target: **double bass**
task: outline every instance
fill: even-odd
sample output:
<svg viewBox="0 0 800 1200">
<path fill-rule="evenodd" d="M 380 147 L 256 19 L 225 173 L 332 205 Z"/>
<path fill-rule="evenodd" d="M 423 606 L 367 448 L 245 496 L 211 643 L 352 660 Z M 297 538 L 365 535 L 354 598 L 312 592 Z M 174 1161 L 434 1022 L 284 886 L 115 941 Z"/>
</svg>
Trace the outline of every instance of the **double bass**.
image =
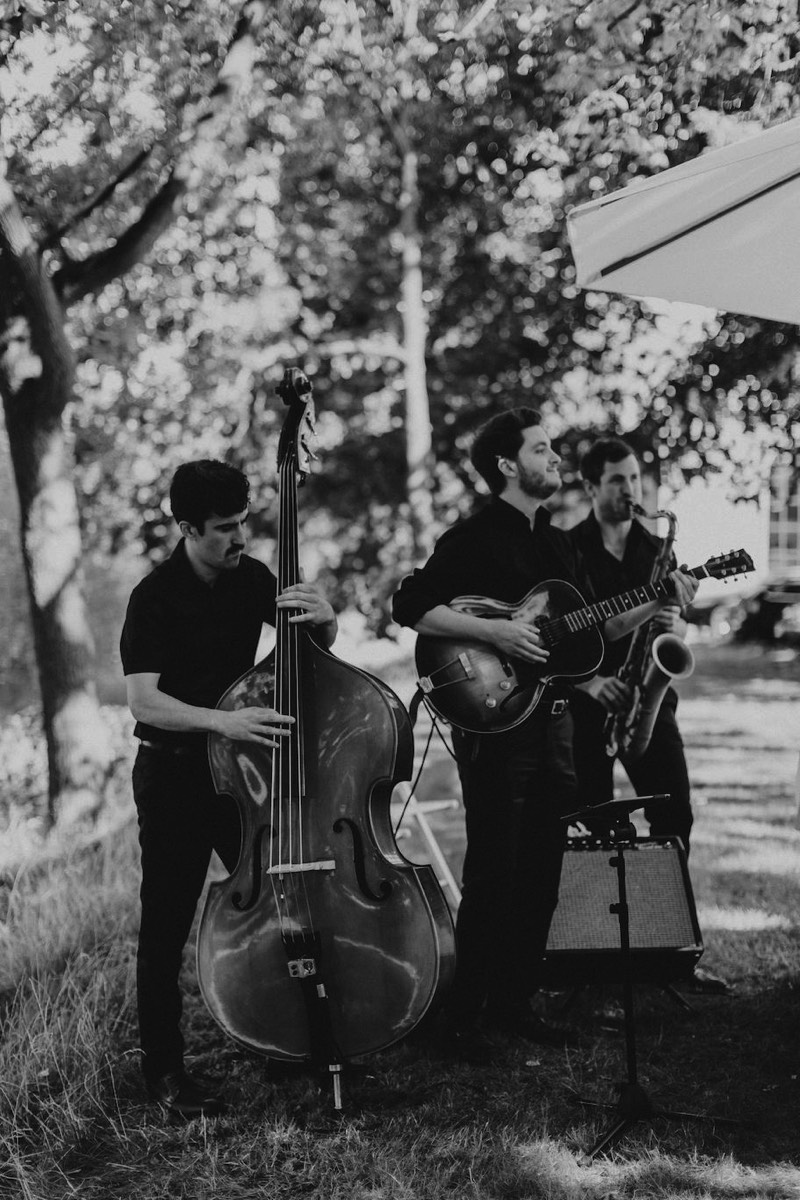
<svg viewBox="0 0 800 1200">
<path fill-rule="evenodd" d="M 321 647 L 302 623 L 291 623 L 292 610 L 278 609 L 274 650 L 230 687 L 217 707 L 265 706 L 295 718 L 289 736 L 282 736 L 276 749 L 210 734 L 209 757 L 216 790 L 235 797 L 241 820 L 241 850 L 232 875 L 210 886 L 198 932 L 197 961 L 200 990 L 215 1020 L 239 1043 L 270 1058 L 299 1062 L 309 1060 L 333 1073 L 336 1106 L 341 1107 L 339 1075 L 343 1062 L 384 1049 L 406 1036 L 444 994 L 455 963 L 453 926 L 447 904 L 431 866 L 413 865 L 398 850 L 391 825 L 390 798 L 396 782 L 410 778 L 414 740 L 409 715 L 388 685 Z M 278 448 L 280 506 L 277 573 L 279 592 L 300 580 L 296 489 L 307 473 L 313 416 L 310 383 L 297 368 L 289 368 L 278 391 L 288 409 Z"/>
</svg>

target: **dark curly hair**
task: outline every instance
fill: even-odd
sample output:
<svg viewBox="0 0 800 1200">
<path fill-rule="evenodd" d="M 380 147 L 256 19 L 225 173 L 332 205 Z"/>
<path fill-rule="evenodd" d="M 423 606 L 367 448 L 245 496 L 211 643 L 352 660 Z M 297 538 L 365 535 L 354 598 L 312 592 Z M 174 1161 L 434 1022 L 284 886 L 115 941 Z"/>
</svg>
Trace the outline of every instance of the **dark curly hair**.
<svg viewBox="0 0 800 1200">
<path fill-rule="evenodd" d="M 530 407 L 519 407 L 497 414 L 485 422 L 478 430 L 471 448 L 471 458 L 472 464 L 488 485 L 493 495 L 499 495 L 504 489 L 508 478 L 499 470 L 497 458 L 515 459 L 523 444 L 525 429 L 542 424 L 540 412 Z"/>
<path fill-rule="evenodd" d="M 607 463 L 618 463 L 631 456 L 638 459 L 636 452 L 632 446 L 622 439 L 617 437 L 607 437 L 596 440 L 590 448 L 582 457 L 580 463 L 580 472 L 584 481 L 598 485 L 603 474 L 604 469 Z"/>
<path fill-rule="evenodd" d="M 179 524 L 185 520 L 202 534 L 205 522 L 211 515 L 226 517 L 246 510 L 249 502 L 249 483 L 245 475 L 235 467 L 218 460 L 199 460 L 181 465 L 174 474 L 170 489 L 170 501 L 173 517 Z"/>
</svg>

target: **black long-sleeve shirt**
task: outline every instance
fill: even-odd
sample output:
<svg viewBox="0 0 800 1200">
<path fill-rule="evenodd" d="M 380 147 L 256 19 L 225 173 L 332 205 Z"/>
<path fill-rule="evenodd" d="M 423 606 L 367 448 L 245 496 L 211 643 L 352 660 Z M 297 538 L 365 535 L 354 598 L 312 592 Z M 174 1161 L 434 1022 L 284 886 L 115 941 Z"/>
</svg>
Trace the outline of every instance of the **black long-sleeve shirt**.
<svg viewBox="0 0 800 1200">
<path fill-rule="evenodd" d="M 489 503 L 469 517 L 457 523 L 442 535 L 427 563 L 404 579 L 393 600 L 393 617 L 400 625 L 415 627 L 426 612 L 440 605 L 446 605 L 460 595 L 479 595 L 509 603 L 517 603 L 535 586 L 551 578 L 563 580 L 579 588 L 582 571 L 577 548 L 564 531 L 552 526 L 549 511 L 538 509 L 532 526 L 526 515 L 499 497 L 494 497 Z"/>
<path fill-rule="evenodd" d="M 578 554 L 585 574 L 581 582 L 584 589 L 600 600 L 618 595 L 650 582 L 654 565 L 664 540 L 649 532 L 638 520 L 633 520 L 626 542 L 624 554 L 621 560 L 607 550 L 603 542 L 600 526 L 593 512 L 567 532 Z M 633 634 L 629 635 L 607 644 L 601 669 L 604 674 L 614 674 L 625 661 Z M 668 568 L 671 572 L 677 564 L 673 553 Z"/>
</svg>

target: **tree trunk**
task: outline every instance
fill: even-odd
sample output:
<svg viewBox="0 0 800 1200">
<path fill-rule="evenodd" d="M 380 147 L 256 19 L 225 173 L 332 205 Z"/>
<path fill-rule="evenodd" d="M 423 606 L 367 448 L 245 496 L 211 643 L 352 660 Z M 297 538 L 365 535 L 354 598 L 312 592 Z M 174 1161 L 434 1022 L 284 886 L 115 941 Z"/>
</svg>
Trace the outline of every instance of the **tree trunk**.
<svg viewBox="0 0 800 1200">
<path fill-rule="evenodd" d="M 0 303 L 0 386 L 20 507 L 21 544 L 32 617 L 49 765 L 49 797 L 47 817 L 49 826 L 74 824 L 80 816 L 94 817 L 103 802 L 103 786 L 112 757 L 109 733 L 102 719 L 91 672 L 94 646 L 82 594 L 82 562 L 78 501 L 72 478 L 73 458 L 62 416 L 72 398 L 73 357 L 63 329 L 63 313 L 5 176 L 0 177 L 0 256 L 5 270 Z"/>
<path fill-rule="evenodd" d="M 80 816 L 94 817 L 103 805 L 103 785 L 112 761 L 110 738 L 100 715 L 92 669 L 94 647 L 83 599 L 82 552 L 77 495 L 72 480 L 74 457 L 64 426 L 64 411 L 73 398 L 74 357 L 65 335 L 60 296 L 69 303 L 104 286 L 139 262 L 175 216 L 203 173 L 205 152 L 228 133 L 236 99 L 250 78 L 256 50 L 255 32 L 269 11 L 263 0 L 244 1 L 213 92 L 203 110 L 194 115 L 173 173 L 136 222 L 113 244 L 82 262 L 69 261 L 50 279 L 5 175 L 5 162 L 0 155 L 0 352 L 0 386 L 20 506 L 22 551 L 30 599 L 50 775 L 48 818 L 51 825 L 71 826 Z"/>
<path fill-rule="evenodd" d="M 405 146 L 402 159 L 402 190 L 400 206 L 400 228 L 402 236 L 402 310 L 406 404 L 406 418 L 405 422 L 409 511 L 416 558 L 427 558 L 433 548 L 434 534 L 432 494 L 432 442 L 430 410 L 426 379 L 427 318 L 423 296 L 423 279 L 421 261 L 421 237 L 418 224 L 418 165 L 416 152 L 409 146 Z"/>
</svg>

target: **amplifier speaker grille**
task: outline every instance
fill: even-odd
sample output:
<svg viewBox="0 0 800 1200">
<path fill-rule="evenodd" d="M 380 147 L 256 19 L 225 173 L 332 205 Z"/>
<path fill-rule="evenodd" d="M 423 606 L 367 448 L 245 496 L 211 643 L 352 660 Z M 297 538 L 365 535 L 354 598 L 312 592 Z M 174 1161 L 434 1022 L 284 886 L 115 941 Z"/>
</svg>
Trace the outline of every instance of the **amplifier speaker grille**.
<svg viewBox="0 0 800 1200">
<path fill-rule="evenodd" d="M 633 977 L 654 977 L 666 980 L 691 973 L 703 949 L 684 851 L 679 841 L 665 839 L 640 839 L 624 849 Z M 616 853 L 615 846 L 592 839 L 572 839 L 564 856 L 558 903 L 550 929 L 545 960 L 546 974 L 551 979 L 556 975 L 620 977 L 620 925 L 610 906 L 618 902 L 618 870 L 610 864 Z"/>
</svg>

